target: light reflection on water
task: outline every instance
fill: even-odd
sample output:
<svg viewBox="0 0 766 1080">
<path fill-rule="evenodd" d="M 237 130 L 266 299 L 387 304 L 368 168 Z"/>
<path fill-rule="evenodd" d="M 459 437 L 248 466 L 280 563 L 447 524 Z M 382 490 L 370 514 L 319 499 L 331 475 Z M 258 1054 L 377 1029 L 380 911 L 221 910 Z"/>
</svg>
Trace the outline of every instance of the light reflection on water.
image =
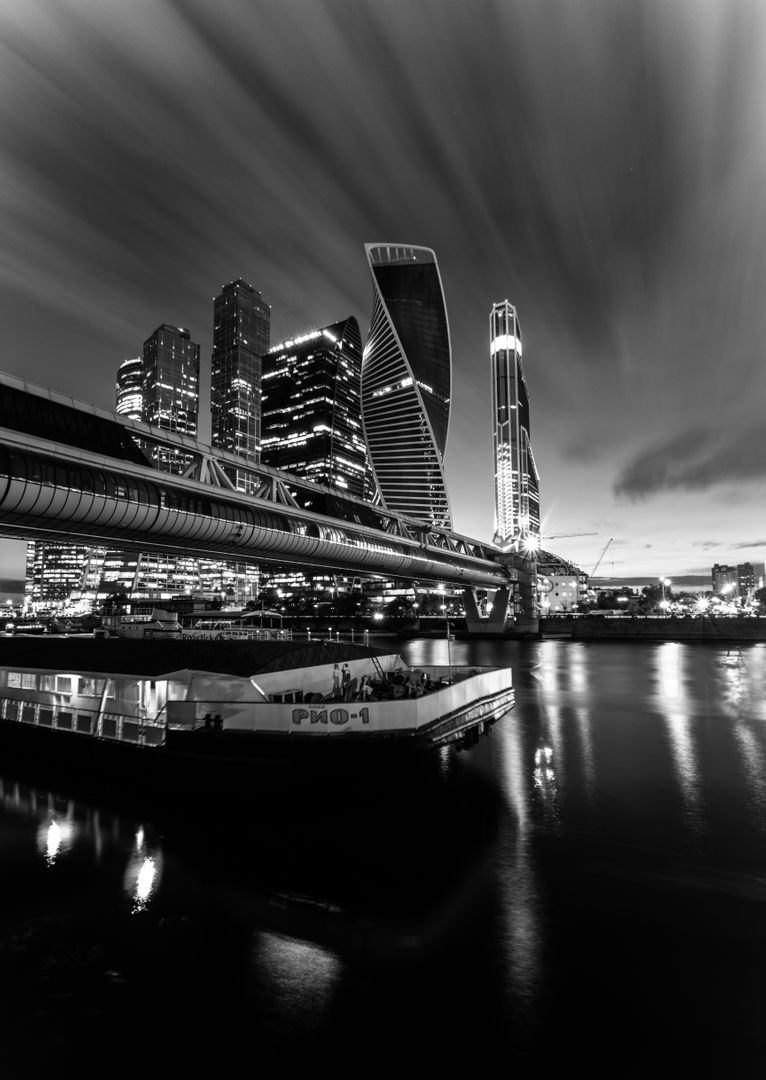
<svg viewBox="0 0 766 1080">
<path fill-rule="evenodd" d="M 331 1007 L 334 993 L 342 976 L 342 965 L 338 957 L 328 948 L 317 943 L 298 939 L 281 933 L 262 931 L 257 934 L 251 955 L 253 970 L 263 992 L 267 994 L 273 1007 L 291 1017 L 296 1031 L 318 1026 Z"/>
<path fill-rule="evenodd" d="M 684 809 L 684 818 L 691 833 L 696 835 L 703 831 L 705 827 L 696 738 L 695 722 L 688 692 L 688 676 L 684 667 L 689 654 L 681 643 L 665 642 L 658 646 L 656 653 L 659 686 L 658 707 L 661 716 L 664 721 Z"/>
<path fill-rule="evenodd" d="M 531 844 L 532 814 L 522 725 L 507 723 L 497 730 L 500 776 L 509 807 L 509 826 L 502 830 L 498 848 L 498 867 L 503 905 L 507 954 L 507 977 L 510 990 L 514 998 L 528 1007 L 534 1003 L 540 984 L 540 937 L 538 925 L 534 870 L 530 848 Z"/>
</svg>

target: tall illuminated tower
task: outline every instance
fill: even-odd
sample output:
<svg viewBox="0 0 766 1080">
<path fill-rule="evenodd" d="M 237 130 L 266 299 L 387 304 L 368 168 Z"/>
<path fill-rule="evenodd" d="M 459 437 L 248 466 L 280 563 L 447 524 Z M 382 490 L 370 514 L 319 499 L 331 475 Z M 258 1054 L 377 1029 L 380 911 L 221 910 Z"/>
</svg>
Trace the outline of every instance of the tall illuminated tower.
<svg viewBox="0 0 766 1080">
<path fill-rule="evenodd" d="M 270 307 L 262 300 L 261 293 L 242 280 L 238 279 L 224 286 L 214 301 L 213 351 L 211 361 L 211 439 L 213 446 L 238 455 L 252 462 L 258 461 L 260 447 L 262 358 L 270 346 Z M 243 489 L 242 476 L 232 477 L 236 486 Z"/>
<path fill-rule="evenodd" d="M 360 398 L 360 383 L 362 348 L 357 319 L 350 317 L 332 325 L 300 335 L 274 347 L 264 356 L 262 378 L 262 464 L 282 469 L 320 484 L 336 488 L 358 500 L 364 498 L 364 484 L 367 466 L 367 452 L 362 433 Z"/>
<path fill-rule="evenodd" d="M 116 412 L 131 419 L 141 420 L 143 416 L 143 378 L 144 372 L 143 361 L 141 357 L 137 357 L 124 360 L 118 370 L 116 380 Z"/>
<path fill-rule="evenodd" d="M 532 451 L 530 433 L 529 401 L 522 363 L 522 336 L 516 309 L 506 300 L 493 305 L 490 317 L 490 348 L 495 480 L 495 520 L 494 543 L 505 550 L 518 550 L 531 537 L 538 542 L 540 538 L 540 513 L 539 478 Z"/>
<path fill-rule="evenodd" d="M 445 483 L 443 460 L 449 427 L 451 384 L 451 346 L 443 288 L 434 252 L 426 247 L 378 243 L 364 245 L 374 285 L 371 325 L 362 363 L 362 416 L 372 470 L 382 502 L 389 509 L 409 515 L 431 524 L 451 528 L 451 511 Z"/>
</svg>

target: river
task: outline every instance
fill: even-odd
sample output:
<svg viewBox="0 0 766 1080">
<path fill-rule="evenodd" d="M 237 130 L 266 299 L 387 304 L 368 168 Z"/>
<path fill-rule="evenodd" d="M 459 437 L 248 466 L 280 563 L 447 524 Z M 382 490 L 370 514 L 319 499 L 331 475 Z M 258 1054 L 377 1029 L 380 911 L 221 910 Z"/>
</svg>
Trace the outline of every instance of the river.
<svg viewBox="0 0 766 1080">
<path fill-rule="evenodd" d="M 12 761 L 0 760 L 0 972 L 3 1080 L 70 1074 L 78 1076 L 291 1077 L 431 1073 L 532 1076 L 585 1072 L 590 1077 L 702 1076 L 734 1078 L 764 1075 L 766 1055 L 766 645 L 728 646 L 672 643 L 474 642 L 417 639 L 400 646 L 409 661 L 510 665 L 517 692 L 516 705 L 473 750 L 441 755 L 416 789 L 392 776 L 384 791 L 366 792 L 363 777 L 355 790 L 308 806 L 295 791 L 267 808 L 226 815 L 218 809 L 119 804 L 15 773 Z"/>
</svg>

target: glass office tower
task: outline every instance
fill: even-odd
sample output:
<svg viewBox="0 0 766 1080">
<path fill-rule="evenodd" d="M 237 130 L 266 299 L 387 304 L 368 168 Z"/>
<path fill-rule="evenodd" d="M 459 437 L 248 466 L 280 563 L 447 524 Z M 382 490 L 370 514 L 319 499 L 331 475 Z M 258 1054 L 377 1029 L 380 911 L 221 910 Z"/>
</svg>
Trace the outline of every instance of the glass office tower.
<svg viewBox="0 0 766 1080">
<path fill-rule="evenodd" d="M 342 321 L 284 342 L 270 350 L 264 358 L 262 377 L 262 464 L 282 469 L 321 484 L 338 488 L 357 499 L 363 498 L 367 456 L 362 430 L 360 392 L 362 354 L 361 337 L 357 320 L 351 316 Z"/>
<path fill-rule="evenodd" d="M 490 316 L 490 349 L 495 481 L 495 520 L 494 543 L 505 550 L 520 550 L 530 537 L 539 542 L 540 534 L 540 511 L 539 478 L 531 447 L 529 402 L 522 362 L 522 336 L 516 309 L 507 300 L 493 305 Z"/>
<path fill-rule="evenodd" d="M 238 279 L 223 287 L 221 292 L 214 300 L 213 350 L 211 360 L 211 441 L 213 446 L 238 455 L 252 462 L 257 462 L 260 447 L 262 359 L 270 344 L 270 307 L 262 300 L 261 293 L 242 280 Z M 242 476 L 232 477 L 235 486 L 243 490 Z"/>
<path fill-rule="evenodd" d="M 199 398 L 200 346 L 191 340 L 188 330 L 163 323 L 143 344 L 143 421 L 162 429 L 193 437 L 198 435 Z M 152 448 L 151 455 L 156 467 L 163 471 L 182 474 L 191 462 L 191 458 L 176 449 L 164 448 Z"/>
<path fill-rule="evenodd" d="M 143 417 L 143 387 L 144 365 L 141 357 L 123 360 L 118 370 L 116 381 L 116 405 L 115 410 L 118 414 L 140 421 Z"/>
<path fill-rule="evenodd" d="M 443 289 L 434 251 L 421 246 L 387 244 L 366 244 L 365 249 L 373 282 L 373 307 L 370 330 L 362 362 L 362 412 L 365 435 L 375 481 L 383 504 L 388 508 L 414 517 L 431 524 L 451 528 L 451 513 L 444 475 L 443 462 L 449 426 L 451 386 L 451 346 Z"/>
</svg>

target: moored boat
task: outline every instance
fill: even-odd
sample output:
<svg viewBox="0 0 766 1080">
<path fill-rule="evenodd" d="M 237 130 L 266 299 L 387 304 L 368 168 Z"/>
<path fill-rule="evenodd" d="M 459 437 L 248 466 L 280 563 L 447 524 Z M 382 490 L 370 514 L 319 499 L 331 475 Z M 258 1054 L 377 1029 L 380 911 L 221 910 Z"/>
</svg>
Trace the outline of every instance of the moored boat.
<svg viewBox="0 0 766 1080">
<path fill-rule="evenodd" d="M 42 654 L 18 639 L 7 639 L 0 650 L 0 735 L 18 747 L 100 776 L 115 775 L 141 786 L 249 786 L 264 765 L 272 772 L 278 768 L 350 766 L 354 774 L 450 746 L 470 746 L 515 704 L 512 674 L 509 668 L 408 667 L 397 653 L 358 644 L 325 642 L 143 641 L 53 638 Z"/>
<path fill-rule="evenodd" d="M 112 636 L 124 639 L 181 639 L 182 629 L 177 613 L 160 609 L 154 609 L 150 613 L 122 614 L 104 615 L 101 620 L 101 628 L 95 632 L 99 636 Z"/>
</svg>

